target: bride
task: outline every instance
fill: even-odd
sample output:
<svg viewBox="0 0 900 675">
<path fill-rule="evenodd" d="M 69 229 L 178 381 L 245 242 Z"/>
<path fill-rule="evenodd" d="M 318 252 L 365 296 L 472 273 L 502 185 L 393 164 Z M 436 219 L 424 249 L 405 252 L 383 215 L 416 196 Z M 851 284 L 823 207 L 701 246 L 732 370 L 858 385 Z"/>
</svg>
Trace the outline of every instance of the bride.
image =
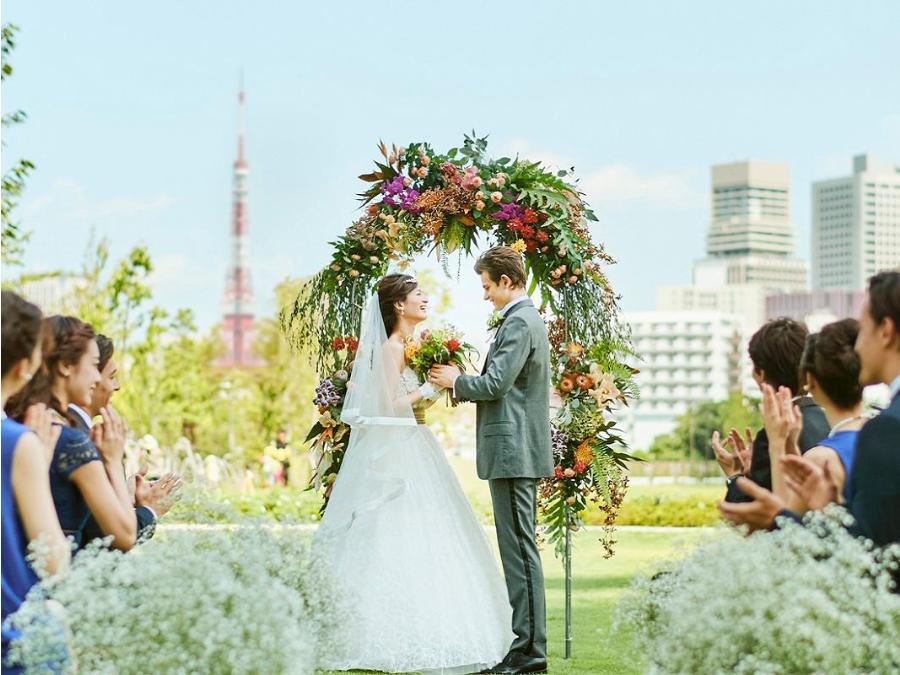
<svg viewBox="0 0 900 675">
<path fill-rule="evenodd" d="M 405 361 L 405 343 L 426 315 L 428 300 L 410 275 L 392 274 L 382 279 L 363 316 L 360 344 L 353 368 L 341 419 L 352 426 L 349 446 L 314 542 L 330 564 L 337 583 L 350 601 L 351 619 L 345 630 L 344 652 L 327 658 L 324 668 L 335 670 L 365 669 L 391 672 L 434 671 L 445 673 L 474 673 L 502 661 L 512 642 L 511 611 L 506 588 L 484 534 L 436 438 L 424 423 L 424 408 L 441 395 L 429 384 L 421 385 Z"/>
</svg>

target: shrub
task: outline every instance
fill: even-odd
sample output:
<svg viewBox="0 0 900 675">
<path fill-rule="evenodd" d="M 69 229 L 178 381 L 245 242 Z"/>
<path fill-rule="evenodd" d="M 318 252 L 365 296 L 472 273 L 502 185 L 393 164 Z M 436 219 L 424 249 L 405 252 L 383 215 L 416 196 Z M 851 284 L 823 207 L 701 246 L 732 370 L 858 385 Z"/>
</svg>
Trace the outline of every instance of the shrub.
<svg viewBox="0 0 900 675">
<path fill-rule="evenodd" d="M 68 576 L 37 585 L 11 623 L 23 634 L 13 645 L 10 658 L 39 673 L 58 656 L 62 633 L 47 612 L 47 599 L 62 605 L 71 635 L 68 646 L 80 672 L 91 673 L 308 673 L 314 671 L 320 655 L 337 647 L 337 630 L 343 611 L 323 566 L 312 555 L 306 541 L 295 533 L 278 534 L 265 527 L 249 524 L 233 530 L 160 532 L 155 538 L 126 554 L 94 546 L 77 555 Z"/>
<path fill-rule="evenodd" d="M 805 527 L 785 521 L 780 530 L 744 538 L 731 532 L 693 550 L 684 560 L 670 563 L 652 578 L 638 577 L 617 611 L 617 624 L 630 624 L 634 629 L 637 648 L 646 654 L 652 673 L 828 673 L 897 672 L 900 667 L 900 595 L 893 593 L 892 571 L 896 573 L 900 547 L 877 551 L 870 542 L 852 537 L 845 528 L 846 512 L 835 507 L 826 514 L 810 514 Z"/>
</svg>

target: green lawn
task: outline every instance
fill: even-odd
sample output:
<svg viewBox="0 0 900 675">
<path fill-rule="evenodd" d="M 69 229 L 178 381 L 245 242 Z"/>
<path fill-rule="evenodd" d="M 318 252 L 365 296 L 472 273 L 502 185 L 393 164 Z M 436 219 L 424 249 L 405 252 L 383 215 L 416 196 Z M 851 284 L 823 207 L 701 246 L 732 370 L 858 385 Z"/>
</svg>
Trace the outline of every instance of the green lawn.
<svg viewBox="0 0 900 675">
<path fill-rule="evenodd" d="M 576 539 L 576 549 L 573 561 L 573 657 L 569 660 L 564 659 L 564 579 L 562 564 L 548 551 L 543 555 L 547 589 L 550 672 L 566 674 L 612 674 L 639 673 L 642 669 L 641 657 L 633 649 L 628 635 L 612 631 L 613 611 L 618 598 L 627 587 L 634 574 L 651 566 L 654 561 L 676 554 L 680 545 L 695 542 L 703 534 L 688 531 L 646 532 L 632 530 L 619 532 L 615 557 L 608 560 L 602 558 L 602 549 L 587 531 L 580 533 Z"/>
</svg>

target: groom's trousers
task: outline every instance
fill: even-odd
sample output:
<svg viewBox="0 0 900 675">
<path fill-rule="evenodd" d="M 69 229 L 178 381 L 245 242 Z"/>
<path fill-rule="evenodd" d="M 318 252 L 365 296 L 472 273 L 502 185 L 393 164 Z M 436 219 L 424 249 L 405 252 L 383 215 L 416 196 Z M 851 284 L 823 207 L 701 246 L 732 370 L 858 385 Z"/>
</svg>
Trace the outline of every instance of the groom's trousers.
<svg viewBox="0 0 900 675">
<path fill-rule="evenodd" d="M 545 594 L 543 572 L 536 537 L 537 480 L 532 478 L 507 478 L 489 480 L 491 492 L 498 544 L 510 601 L 513 610 L 512 627 L 515 637 L 510 650 L 530 657 L 546 659 L 547 651 Z"/>
</svg>

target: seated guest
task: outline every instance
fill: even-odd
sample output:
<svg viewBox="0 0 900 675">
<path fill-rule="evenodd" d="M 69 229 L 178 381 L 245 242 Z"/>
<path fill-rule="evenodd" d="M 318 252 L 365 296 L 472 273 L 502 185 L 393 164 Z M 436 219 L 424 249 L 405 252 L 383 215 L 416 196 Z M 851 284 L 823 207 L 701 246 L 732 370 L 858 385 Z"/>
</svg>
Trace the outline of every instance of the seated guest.
<svg viewBox="0 0 900 675">
<path fill-rule="evenodd" d="M 59 521 L 64 531 L 78 543 L 87 518 L 92 513 L 105 534 L 113 536 L 112 547 L 128 551 L 136 542 L 137 532 L 133 504 L 122 468 L 125 434 L 123 421 L 110 409 L 102 410 L 103 424 L 97 426 L 89 437 L 75 427 L 68 405 L 74 403 L 83 407 L 90 405 L 92 391 L 101 378 L 98 367 L 99 352 L 93 331 L 90 326 L 73 317 L 54 316 L 44 320 L 42 340 L 42 366 L 25 388 L 7 403 L 7 412 L 11 417 L 22 420 L 28 407 L 36 403 L 43 403 L 49 408 L 61 430 L 50 465 L 50 486 Z"/>
<path fill-rule="evenodd" d="M 70 554 L 68 545 L 57 518 L 51 494 L 48 473 L 49 458 L 56 435 L 45 407 L 37 404 L 27 411 L 25 426 L 3 416 L 2 424 L 2 549 L 2 644 L 3 672 L 20 672 L 5 665 L 8 643 L 19 636 L 5 624 L 7 617 L 18 610 L 30 588 L 38 581 L 38 576 L 27 559 L 29 543 L 40 539 L 43 548 L 36 552 L 40 557 L 40 566 L 48 574 L 62 574 L 68 567 Z M 41 364 L 41 313 L 37 307 L 11 292 L 2 290 L 2 365 L 2 382 L 0 388 L 3 405 L 27 384 Z"/>
<path fill-rule="evenodd" d="M 180 478 L 174 473 L 167 474 L 159 481 L 148 482 L 144 481 L 144 473 L 139 473 L 128 480 L 129 488 L 134 488 L 135 515 L 137 520 L 140 540 L 149 539 L 154 534 L 156 520 L 165 515 L 173 504 L 173 493 L 181 487 Z M 99 367 L 101 378 L 93 390 L 90 404 L 83 408 L 74 403 L 69 403 L 69 409 L 73 414 L 76 427 L 89 434 L 93 425 L 92 420 L 100 415 L 103 409 L 109 407 L 112 395 L 120 389 L 117 364 L 113 358 L 115 350 L 113 340 L 99 333 L 96 337 L 99 353 Z M 104 537 L 96 521 L 91 515 L 82 531 L 81 544 L 82 548 L 93 540 Z"/>
<path fill-rule="evenodd" d="M 777 390 L 780 386 L 789 389 L 802 416 L 802 429 L 798 441 L 799 450 L 804 453 L 817 445 L 829 433 L 829 426 L 823 411 L 810 396 L 802 394 L 799 373 L 800 362 L 808 332 L 804 324 L 787 318 L 779 318 L 767 322 L 751 338 L 748 349 L 752 364 L 752 375 L 758 386 L 766 384 Z M 733 428 L 726 442 L 721 444 L 718 432 L 713 434 L 712 445 L 720 465 L 728 477 L 725 501 L 742 502 L 750 500 L 736 485 L 736 479 L 742 475 L 769 489 L 773 487 L 767 435 L 765 429 L 760 430 L 751 444 L 748 429 L 746 442 Z M 733 453 L 725 449 L 730 446 Z"/>
<path fill-rule="evenodd" d="M 870 279 L 867 300 L 863 308 L 855 348 L 860 360 L 860 384 L 865 385 L 883 383 L 890 385 L 891 404 L 879 415 L 870 421 L 858 432 L 847 494 L 847 508 L 856 521 L 852 531 L 880 545 L 900 543 L 900 271 L 879 273 Z M 821 466 L 804 457 L 788 455 L 782 461 L 787 487 L 796 492 L 810 509 L 819 509 L 838 499 L 839 492 L 831 476 L 828 464 Z M 778 515 L 796 518 L 796 514 L 786 509 L 785 500 L 745 478 L 736 481 L 755 500 L 746 504 L 721 503 L 719 507 L 723 517 L 736 524 L 746 524 L 752 529 L 770 528 Z"/>
</svg>

